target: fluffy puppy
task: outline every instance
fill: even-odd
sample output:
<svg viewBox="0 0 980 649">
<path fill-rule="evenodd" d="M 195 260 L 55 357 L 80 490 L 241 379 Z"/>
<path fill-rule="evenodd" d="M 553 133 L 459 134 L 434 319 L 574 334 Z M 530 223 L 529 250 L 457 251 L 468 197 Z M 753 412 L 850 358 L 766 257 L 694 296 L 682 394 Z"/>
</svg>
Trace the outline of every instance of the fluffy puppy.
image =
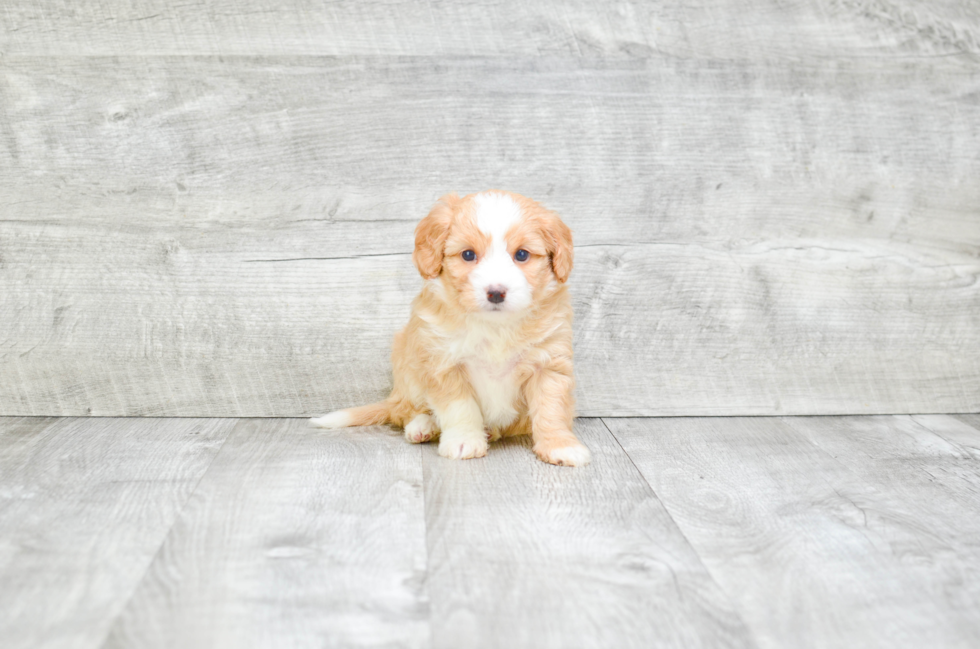
<svg viewBox="0 0 980 649">
<path fill-rule="evenodd" d="M 580 466 L 589 463 L 590 453 L 573 434 L 572 309 L 566 283 L 573 265 L 572 233 L 554 212 L 519 194 L 495 190 L 459 197 L 455 193 L 443 196 L 416 228 L 413 262 L 426 282 L 414 301 L 408 325 L 394 337 L 392 353 L 394 388 L 385 402 L 333 412 L 310 422 L 325 428 L 391 423 L 404 428 L 406 439 L 415 444 L 439 438 L 439 455 L 456 459 L 483 457 L 489 444 L 503 436 L 531 434 L 534 451 L 541 460 L 555 465 Z"/>
</svg>

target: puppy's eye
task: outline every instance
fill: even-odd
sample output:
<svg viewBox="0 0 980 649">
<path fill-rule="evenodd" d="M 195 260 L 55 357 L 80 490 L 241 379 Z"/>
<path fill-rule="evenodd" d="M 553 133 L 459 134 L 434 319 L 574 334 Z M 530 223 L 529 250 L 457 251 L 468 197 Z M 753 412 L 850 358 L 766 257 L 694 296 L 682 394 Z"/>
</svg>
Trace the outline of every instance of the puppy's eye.
<svg viewBox="0 0 980 649">
<path fill-rule="evenodd" d="M 476 260 L 476 253 L 472 250 L 464 250 L 461 254 L 463 260 L 469 262 Z"/>
<path fill-rule="evenodd" d="M 515 253 L 514 257 L 516 261 L 521 262 L 527 261 L 530 255 L 529 251 L 522 249 L 520 249 Z"/>
</svg>

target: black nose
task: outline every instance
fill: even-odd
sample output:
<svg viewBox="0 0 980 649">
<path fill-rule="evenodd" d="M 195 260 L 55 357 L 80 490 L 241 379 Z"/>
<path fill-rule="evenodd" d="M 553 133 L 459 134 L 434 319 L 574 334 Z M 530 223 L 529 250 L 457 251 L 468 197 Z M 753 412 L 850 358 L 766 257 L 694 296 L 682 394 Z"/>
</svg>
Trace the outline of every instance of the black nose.
<svg viewBox="0 0 980 649">
<path fill-rule="evenodd" d="M 502 303 L 505 299 L 506 291 L 502 290 L 487 290 L 487 297 L 490 302 L 496 304 Z"/>
</svg>

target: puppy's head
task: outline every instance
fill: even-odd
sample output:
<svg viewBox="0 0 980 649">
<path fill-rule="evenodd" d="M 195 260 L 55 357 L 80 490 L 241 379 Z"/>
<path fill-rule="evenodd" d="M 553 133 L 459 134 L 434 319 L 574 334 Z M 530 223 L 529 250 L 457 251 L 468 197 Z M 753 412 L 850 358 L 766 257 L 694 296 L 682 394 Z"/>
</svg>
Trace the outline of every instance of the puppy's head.
<svg viewBox="0 0 980 649">
<path fill-rule="evenodd" d="M 571 231 L 556 214 L 545 209 L 535 202 L 517 194 L 494 190 L 461 197 L 454 194 L 444 195 L 417 227 L 413 260 L 422 276 L 427 279 L 440 278 L 462 309 L 468 312 L 515 313 L 527 308 L 536 300 L 567 280 L 572 268 L 573 248 Z"/>
</svg>

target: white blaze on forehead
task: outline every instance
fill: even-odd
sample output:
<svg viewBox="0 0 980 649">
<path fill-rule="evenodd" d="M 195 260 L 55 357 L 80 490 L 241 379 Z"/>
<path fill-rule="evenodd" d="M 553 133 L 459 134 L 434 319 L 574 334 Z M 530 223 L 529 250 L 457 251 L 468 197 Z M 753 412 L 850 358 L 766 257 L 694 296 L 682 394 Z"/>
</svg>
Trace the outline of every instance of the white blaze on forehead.
<svg viewBox="0 0 980 649">
<path fill-rule="evenodd" d="M 505 245 L 505 236 L 510 227 L 519 221 L 521 217 L 521 211 L 519 205 L 508 195 L 496 193 L 483 193 L 475 196 L 477 223 L 480 230 L 491 237 L 494 245 L 498 242 Z"/>
<path fill-rule="evenodd" d="M 529 305 L 531 300 L 531 290 L 526 278 L 511 257 L 506 239 L 507 231 L 522 218 L 520 206 L 509 196 L 498 193 L 490 192 L 475 195 L 477 227 L 491 238 L 491 245 L 469 277 L 477 303 L 482 305 L 486 309 L 513 311 L 519 310 Z M 498 286 L 506 291 L 506 300 L 498 306 L 491 305 L 487 298 L 487 291 L 490 286 Z"/>
</svg>

